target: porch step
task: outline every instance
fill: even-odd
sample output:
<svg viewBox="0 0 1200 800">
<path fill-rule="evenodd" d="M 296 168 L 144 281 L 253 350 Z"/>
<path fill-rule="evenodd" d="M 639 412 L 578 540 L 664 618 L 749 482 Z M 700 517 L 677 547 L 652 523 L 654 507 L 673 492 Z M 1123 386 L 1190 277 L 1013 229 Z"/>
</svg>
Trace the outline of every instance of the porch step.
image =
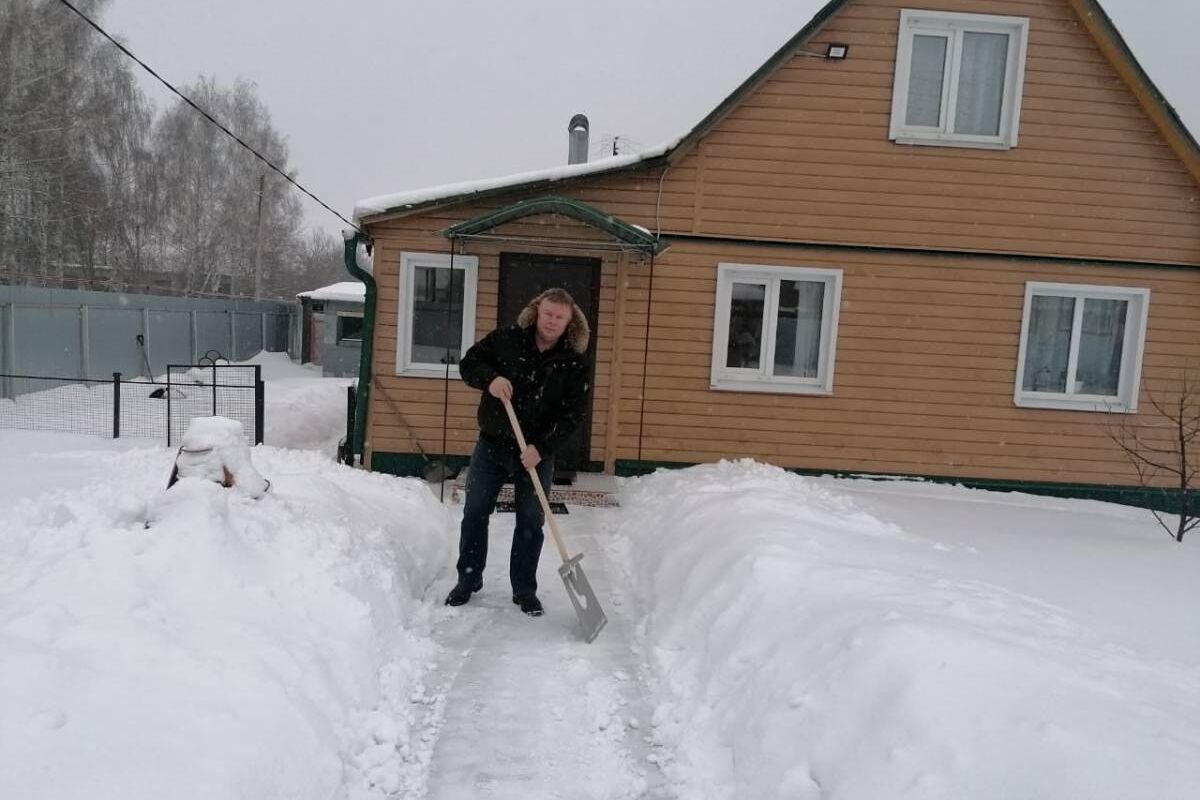
<svg viewBox="0 0 1200 800">
<path fill-rule="evenodd" d="M 618 507 L 616 481 L 615 476 L 581 472 L 575 474 L 575 480 L 568 486 L 553 485 L 547 499 L 551 504 L 560 503 L 571 505 L 593 507 Z M 466 470 L 454 479 L 451 495 L 451 502 L 462 503 L 465 498 L 465 486 Z M 497 502 L 513 502 L 513 483 L 507 483 L 502 488 Z"/>
</svg>

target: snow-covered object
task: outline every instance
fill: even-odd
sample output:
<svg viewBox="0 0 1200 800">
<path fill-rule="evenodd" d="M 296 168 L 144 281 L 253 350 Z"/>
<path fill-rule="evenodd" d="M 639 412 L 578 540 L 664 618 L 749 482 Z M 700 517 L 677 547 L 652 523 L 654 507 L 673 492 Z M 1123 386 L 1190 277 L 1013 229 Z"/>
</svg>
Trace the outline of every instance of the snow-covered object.
<svg viewBox="0 0 1200 800">
<path fill-rule="evenodd" d="M 333 284 L 313 290 L 299 293 L 297 297 L 323 301 L 334 301 L 363 303 L 365 299 L 365 285 L 360 281 L 347 281 Z"/>
<path fill-rule="evenodd" d="M 361 244 L 356 248 L 355 257 L 357 266 L 368 273 L 373 274 L 373 252 L 369 255 L 365 245 Z"/>
<path fill-rule="evenodd" d="M 239 421 L 219 416 L 192 418 L 182 439 L 174 468 L 174 478 L 199 478 L 234 487 L 250 497 L 258 498 L 268 489 L 268 483 L 253 466 L 243 427 Z"/>
</svg>

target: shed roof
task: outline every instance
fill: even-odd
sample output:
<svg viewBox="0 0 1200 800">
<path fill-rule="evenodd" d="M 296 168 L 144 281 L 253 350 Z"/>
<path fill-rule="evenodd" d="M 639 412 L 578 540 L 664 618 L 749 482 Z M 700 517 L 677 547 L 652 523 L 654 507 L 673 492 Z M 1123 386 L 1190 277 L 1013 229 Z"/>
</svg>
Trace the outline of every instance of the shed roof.
<svg viewBox="0 0 1200 800">
<path fill-rule="evenodd" d="M 304 298 L 312 300 L 354 302 L 361 303 L 365 301 L 365 285 L 359 281 L 338 282 L 327 286 L 297 294 L 297 298 Z"/>
</svg>

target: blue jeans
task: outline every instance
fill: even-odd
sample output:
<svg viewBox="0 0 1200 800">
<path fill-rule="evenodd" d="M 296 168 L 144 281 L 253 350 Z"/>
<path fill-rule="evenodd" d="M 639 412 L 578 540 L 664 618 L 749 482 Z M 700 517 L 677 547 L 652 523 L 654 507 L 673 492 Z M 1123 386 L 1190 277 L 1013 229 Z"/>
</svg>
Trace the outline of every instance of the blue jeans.
<svg viewBox="0 0 1200 800">
<path fill-rule="evenodd" d="M 480 437 L 472 454 L 467 479 L 464 513 L 461 529 L 457 569 L 459 582 L 474 589 L 481 586 L 487 556 L 489 519 L 502 486 L 509 477 L 513 477 L 516 520 L 512 544 L 510 566 L 510 580 L 514 596 L 535 593 L 537 588 L 536 574 L 544 537 L 543 531 L 544 515 L 527 471 L 522 467 L 516 447 L 496 444 Z M 554 469 L 553 458 L 544 458 L 536 468 L 542 486 L 548 495 L 552 482 Z"/>
</svg>

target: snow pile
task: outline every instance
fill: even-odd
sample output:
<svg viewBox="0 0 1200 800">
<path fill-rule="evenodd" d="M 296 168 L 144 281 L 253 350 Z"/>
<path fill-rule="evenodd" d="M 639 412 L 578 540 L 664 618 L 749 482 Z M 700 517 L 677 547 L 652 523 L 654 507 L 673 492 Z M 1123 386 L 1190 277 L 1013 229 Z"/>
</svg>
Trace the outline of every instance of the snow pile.
<svg viewBox="0 0 1200 800">
<path fill-rule="evenodd" d="M 675 756 L 664 767 L 685 798 L 888 798 L 1192 798 L 1200 788 L 1200 660 L 1173 657 L 1200 653 L 1200 635 L 1190 616 L 1155 601 L 1150 584 L 1167 580 L 1195 601 L 1196 549 L 1185 550 L 1154 534 L 1152 519 L 1115 512 L 1120 525 L 1087 514 L 1105 504 L 1041 500 L 1041 523 L 1076 529 L 1062 561 L 1039 584 L 1036 543 L 1016 528 L 986 535 L 987 556 L 970 542 L 971 528 L 904 527 L 865 512 L 845 488 L 858 482 L 807 479 L 751 462 L 723 463 L 631 480 L 623 490 L 624 513 L 614 547 L 633 584 L 639 632 L 659 701 L 653 722 L 654 740 Z M 1099 615 L 1049 602 L 1077 562 L 1095 570 L 1082 578 L 1137 609 L 1156 635 L 1124 636 Z M 1167 563 L 1183 559 L 1191 567 L 1138 576 L 1125 565 L 1152 550 Z M 1006 520 L 1005 495 L 975 494 L 996 499 L 995 505 L 973 505 L 976 520 Z M 1070 558 L 1087 550 L 1104 550 L 1110 558 Z M 891 499 L 881 509 L 902 509 L 906 501 Z"/>
<path fill-rule="evenodd" d="M 264 444 L 282 447 L 319 451 L 331 458 L 335 455 L 338 443 L 346 434 L 347 387 L 356 381 L 351 378 L 322 377 L 319 365 L 293 363 L 286 354 L 261 352 L 245 363 L 260 364 L 265 387 L 264 406 Z"/>
<path fill-rule="evenodd" d="M 0 790 L 3 797 L 176 798 L 377 798 L 419 790 L 427 769 L 408 743 L 409 728 L 426 711 L 409 700 L 424 693 L 423 676 L 436 649 L 428 636 L 431 605 L 423 599 L 429 584 L 449 564 L 451 521 L 422 483 L 341 468 L 318 454 L 259 447 L 253 456 L 273 487 L 257 501 L 204 479 L 185 478 L 163 491 L 174 453 L 162 447 L 107 455 L 107 472 L 82 486 L 19 501 L 6 516 L 0 551 Z"/>
</svg>

